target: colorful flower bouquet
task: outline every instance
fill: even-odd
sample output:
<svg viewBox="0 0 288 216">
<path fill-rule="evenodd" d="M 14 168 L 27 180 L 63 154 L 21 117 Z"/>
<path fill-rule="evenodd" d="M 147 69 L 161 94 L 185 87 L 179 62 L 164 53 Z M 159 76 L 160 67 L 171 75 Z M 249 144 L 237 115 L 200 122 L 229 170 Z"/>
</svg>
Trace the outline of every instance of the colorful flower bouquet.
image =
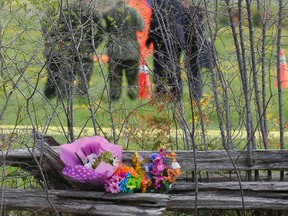
<svg viewBox="0 0 288 216">
<path fill-rule="evenodd" d="M 124 193 L 133 192 L 152 192 L 167 193 L 172 183 L 176 182 L 176 177 L 180 175 L 180 166 L 176 159 L 176 155 L 173 151 L 168 155 L 163 148 L 157 153 L 153 153 L 146 159 L 144 159 L 135 152 L 132 162 L 133 162 L 133 167 L 121 163 L 122 159 L 122 150 L 121 146 L 109 143 L 105 138 L 97 136 L 89 138 L 87 137 L 79 139 L 70 144 L 65 144 L 60 147 L 60 158 L 66 165 L 63 170 L 63 174 L 78 182 L 91 184 L 95 186 L 99 186 L 107 192 L 115 194 L 122 192 Z M 170 159 L 171 165 L 166 164 Z"/>
<path fill-rule="evenodd" d="M 140 191 L 141 181 L 141 176 L 134 170 L 135 169 L 124 164 L 122 164 L 113 175 L 109 178 L 107 180 L 105 183 L 105 188 L 106 192 L 110 192 L 115 194 L 121 192 L 133 192 Z"/>
<path fill-rule="evenodd" d="M 160 149 L 159 153 L 152 153 L 149 158 L 144 160 L 135 153 L 133 160 L 134 165 L 136 170 L 139 170 L 139 174 L 140 172 L 143 180 L 141 185 L 142 187 L 142 192 L 154 192 L 167 193 L 172 184 L 176 181 L 176 177 L 180 176 L 181 172 L 181 166 L 177 161 L 175 152 L 172 152 L 168 155 L 164 149 Z M 171 159 L 171 166 L 168 165 L 168 159 Z M 144 168 L 144 172 L 140 170 Z"/>
<path fill-rule="evenodd" d="M 176 182 L 176 177 L 180 175 L 180 166 L 176 159 L 176 154 L 173 152 L 169 154 L 166 154 L 165 150 L 161 149 L 159 153 L 155 153 L 151 154 L 148 160 L 145 160 L 136 153 L 134 154 L 133 161 L 132 159 L 134 168 L 125 165 L 121 165 L 113 175 L 109 178 L 107 180 L 105 184 L 105 190 L 112 193 L 127 192 L 154 192 L 167 193 L 172 183 Z M 169 158 L 173 159 L 170 168 L 167 164 L 167 159 Z"/>
<path fill-rule="evenodd" d="M 114 174 L 121 162 L 122 158 L 122 150 L 121 146 L 110 143 L 104 138 L 99 136 L 94 136 L 90 138 L 86 137 L 77 140 L 70 144 L 61 145 L 60 150 L 60 157 L 66 166 L 65 166 L 63 170 L 63 174 L 69 177 L 74 180 L 78 181 L 82 183 L 87 183 L 103 187 L 108 178 L 113 174 Z"/>
</svg>

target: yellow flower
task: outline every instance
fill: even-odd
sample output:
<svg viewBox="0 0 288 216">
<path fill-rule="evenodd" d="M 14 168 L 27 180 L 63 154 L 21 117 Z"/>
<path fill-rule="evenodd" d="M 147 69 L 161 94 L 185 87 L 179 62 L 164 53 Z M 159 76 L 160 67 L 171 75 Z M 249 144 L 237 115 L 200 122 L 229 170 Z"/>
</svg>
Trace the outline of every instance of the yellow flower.
<svg viewBox="0 0 288 216">
<path fill-rule="evenodd" d="M 135 170 L 140 176 L 144 176 L 145 175 L 145 171 L 141 168 L 141 164 L 138 153 L 136 152 L 135 152 L 132 159 L 133 166 Z"/>
</svg>

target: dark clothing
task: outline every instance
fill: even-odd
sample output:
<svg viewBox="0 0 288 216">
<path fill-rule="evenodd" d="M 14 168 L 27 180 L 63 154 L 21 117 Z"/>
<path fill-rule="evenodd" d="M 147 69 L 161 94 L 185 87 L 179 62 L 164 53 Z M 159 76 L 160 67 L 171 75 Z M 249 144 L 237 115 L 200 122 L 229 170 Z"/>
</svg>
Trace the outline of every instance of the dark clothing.
<svg viewBox="0 0 288 216">
<path fill-rule="evenodd" d="M 86 95 L 93 66 L 92 53 L 102 41 L 102 34 L 99 25 L 100 19 L 92 5 L 88 6 L 84 5 L 81 1 L 76 1 L 68 5 L 67 4 L 61 12 L 58 8 L 51 8 L 48 12 L 42 23 L 43 35 L 45 42 L 45 54 L 47 61 L 48 78 L 44 92 L 45 95 L 49 98 L 55 95 L 62 97 L 68 97 L 73 93 L 74 85 L 74 81 L 77 80 L 77 93 Z"/>
<path fill-rule="evenodd" d="M 122 2 L 120 2 L 103 14 L 103 17 L 106 23 L 106 29 L 108 36 L 108 42 L 107 44 L 108 54 L 110 58 L 109 67 L 109 75 L 110 95 L 111 99 L 116 100 L 120 98 L 122 89 L 122 74 L 125 69 L 128 84 L 128 95 L 131 99 L 135 99 L 138 95 L 137 84 L 137 79 L 138 75 L 140 54 L 139 47 L 136 36 L 136 31 L 141 31 L 144 27 L 144 22 L 141 16 L 135 8 L 133 8 Z"/>
<path fill-rule="evenodd" d="M 203 32 L 204 32 L 202 23 L 203 17 L 199 8 L 194 7 L 190 4 L 185 5 L 179 0 L 152 0 L 152 14 L 150 26 L 150 31 L 148 36 L 147 45 L 152 42 L 154 43 L 154 76 L 156 87 L 156 93 L 170 92 L 174 95 L 176 100 L 180 99 L 182 92 L 182 86 L 180 62 L 180 56 L 182 51 L 185 51 L 185 56 L 187 72 L 187 76 L 189 81 L 189 88 L 196 99 L 202 97 L 202 85 L 200 73 L 200 67 L 198 63 L 201 59 L 201 50 L 200 45 L 202 45 L 200 38 L 205 38 Z M 203 58 L 204 61 L 207 60 Z"/>
<path fill-rule="evenodd" d="M 212 61 L 216 58 L 211 55 L 213 47 L 211 43 L 205 35 L 204 32 L 203 9 L 192 5 L 193 4 L 186 3 L 188 4 L 183 5 L 184 17 L 183 21 L 185 28 L 185 36 L 188 43 L 189 44 L 195 42 L 197 42 L 197 47 L 199 50 L 200 57 L 199 55 L 200 67 L 203 68 L 210 68 L 212 65 Z"/>
<path fill-rule="evenodd" d="M 174 44 L 175 42 L 179 45 L 185 46 L 186 44 L 185 34 L 185 30 L 183 26 L 183 11 L 181 3 L 179 0 L 152 0 L 152 13 L 151 17 L 149 37 L 148 38 L 147 43 L 154 42 L 160 42 L 166 40 L 168 40 Z"/>
<path fill-rule="evenodd" d="M 136 99 L 138 95 L 138 79 L 139 61 L 129 60 L 117 60 L 115 63 L 114 60 L 110 60 L 109 67 L 109 78 L 110 96 L 112 100 L 116 100 L 120 98 L 122 93 L 122 78 L 124 70 L 125 72 L 128 85 L 127 94 L 130 99 Z"/>
<path fill-rule="evenodd" d="M 152 0 L 152 13 L 150 25 L 150 29 L 148 37 L 146 44 L 149 45 L 152 41 L 154 44 L 154 79 L 156 86 L 156 93 L 164 93 L 171 92 L 178 100 L 182 91 L 182 86 L 180 74 L 180 67 L 179 63 L 181 51 L 186 45 L 185 31 L 183 21 L 183 12 L 181 2 L 177 0 Z"/>
<path fill-rule="evenodd" d="M 108 49 L 108 55 L 113 59 L 130 60 L 134 60 L 138 61 L 140 57 L 139 46 L 136 35 L 136 31 L 141 31 L 144 27 L 144 22 L 141 16 L 135 8 L 131 7 L 124 3 L 120 2 L 103 14 L 103 18 L 105 19 L 106 23 L 106 30 L 108 34 L 108 41 L 107 45 Z"/>
<path fill-rule="evenodd" d="M 187 76 L 189 85 L 189 89 L 191 92 L 194 98 L 201 98 L 202 94 L 202 81 L 200 72 L 200 67 L 198 63 L 201 62 L 201 39 L 199 38 L 203 38 L 203 30 L 202 26 L 203 18 L 200 8 L 194 7 L 190 4 L 185 4 L 187 5 L 183 5 L 183 12 L 184 16 L 183 22 L 185 30 L 185 36 L 187 41 L 187 45 L 185 48 L 185 56 L 186 60 Z"/>
</svg>

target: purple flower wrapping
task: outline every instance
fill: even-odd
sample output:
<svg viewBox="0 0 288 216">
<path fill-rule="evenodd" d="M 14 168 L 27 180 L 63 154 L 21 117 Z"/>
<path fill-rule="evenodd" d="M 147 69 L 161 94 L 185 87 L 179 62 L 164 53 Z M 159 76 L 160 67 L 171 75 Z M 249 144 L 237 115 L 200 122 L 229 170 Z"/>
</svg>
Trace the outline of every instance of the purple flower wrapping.
<svg viewBox="0 0 288 216">
<path fill-rule="evenodd" d="M 118 162 L 112 165 L 108 163 L 101 161 L 94 169 L 90 165 L 89 160 L 95 156 L 95 158 L 99 156 L 105 152 L 111 152 L 113 158 L 118 158 L 115 161 L 121 162 L 122 158 L 122 150 L 121 146 L 113 144 L 109 142 L 104 138 L 99 136 L 94 136 L 90 138 L 88 137 L 81 138 L 77 140 L 70 144 L 65 144 L 60 147 L 60 159 L 64 162 L 66 166 L 63 170 L 63 174 L 77 181 L 84 183 L 88 183 L 96 185 L 103 185 L 106 180 L 115 172 L 118 166 Z M 90 156 L 93 155 L 93 157 Z"/>
</svg>

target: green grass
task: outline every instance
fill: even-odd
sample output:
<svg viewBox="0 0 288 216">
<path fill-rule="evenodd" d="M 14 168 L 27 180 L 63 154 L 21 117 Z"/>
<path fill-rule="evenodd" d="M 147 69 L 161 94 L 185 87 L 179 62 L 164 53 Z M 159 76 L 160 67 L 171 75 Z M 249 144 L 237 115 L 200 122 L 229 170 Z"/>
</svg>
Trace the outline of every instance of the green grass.
<svg viewBox="0 0 288 216">
<path fill-rule="evenodd" d="M 48 127 L 47 134 L 53 136 L 61 144 L 67 142 L 67 129 L 61 127 L 67 127 L 67 120 L 63 106 L 55 98 L 50 101 L 42 96 L 45 82 L 47 78 L 45 70 L 41 71 L 44 61 L 42 54 L 43 44 L 39 28 L 39 17 L 29 17 L 23 10 L 17 11 L 19 5 L 13 1 L 11 9 L 13 14 L 5 17 L 6 21 L 12 19 L 12 23 L 5 27 L 3 42 L 5 47 L 11 47 L 4 52 L 6 70 L 0 72 L 0 111 L 4 108 L 7 95 L 13 88 L 13 83 L 21 76 L 21 80 L 14 90 L 3 117 L 0 121 L 0 149 L 33 147 L 34 143 L 30 136 L 31 126 L 35 126 L 39 131 L 45 132 Z M 160 101 L 153 103 L 143 100 L 130 100 L 126 95 L 126 88 L 123 88 L 122 98 L 116 102 L 112 102 L 113 117 L 118 137 L 120 128 L 124 124 L 124 128 L 118 141 L 125 149 L 140 149 L 155 150 L 161 147 L 184 149 L 183 137 L 179 123 L 175 123 L 173 104 Z M 215 46 L 220 61 L 218 75 L 227 85 L 230 116 L 229 117 L 233 133 L 244 130 L 245 116 L 241 82 L 235 50 L 234 43 L 229 26 L 223 25 L 218 32 L 218 36 L 215 42 Z M 221 138 L 219 134 L 219 124 L 216 111 L 210 71 L 203 70 L 202 76 L 204 83 L 204 94 L 202 106 L 205 136 L 200 133 L 201 125 L 199 119 L 199 111 L 194 107 L 194 116 L 192 116 L 187 84 L 187 78 L 183 75 L 184 84 L 183 99 L 185 114 L 185 119 L 190 125 L 194 119 L 197 131 L 194 138 L 199 150 L 203 150 L 204 137 L 209 150 L 223 149 Z M 275 27 L 271 26 L 268 30 L 266 49 L 267 53 L 266 74 L 267 99 L 269 103 L 267 107 L 267 121 L 269 132 L 269 148 L 279 148 L 279 137 L 271 132 L 279 130 L 277 87 L 274 87 L 276 58 L 275 36 L 276 32 Z M 107 64 L 100 66 L 95 64 L 90 86 L 91 99 L 95 117 L 98 125 L 97 129 L 100 135 L 104 135 L 99 128 L 105 129 L 104 133 L 109 140 L 113 141 L 111 129 L 112 125 L 107 94 L 104 90 L 104 81 L 107 77 Z M 3 181 L 2 186 L 10 188 L 36 189 L 40 187 L 38 182 L 28 173 L 18 168 L 8 166 L 2 167 L 0 177 Z M 75 136 L 93 135 L 91 116 L 86 99 L 76 97 L 74 101 L 73 120 L 75 131 Z M 286 112 L 288 97 L 287 89 L 282 89 L 282 97 L 284 113 L 284 131 L 287 132 L 288 118 L 288 112 Z M 233 134 L 233 146 L 240 149 L 245 149 L 246 143 L 245 136 Z M 200 215 L 238 215 L 235 211 L 200 210 Z M 282 30 L 282 42 L 283 46 L 288 56 L 288 30 L 287 25 Z M 244 29 L 245 41 L 248 67 L 250 67 L 249 56 L 249 50 L 248 29 Z M 261 30 L 257 27 L 254 34 L 255 44 L 260 48 L 261 38 Z M 223 89 L 218 78 L 217 85 L 221 106 L 223 109 Z M 5 129 L 5 125 L 17 125 L 24 126 L 23 130 L 18 129 L 14 131 Z M 255 129 L 257 122 L 254 100 L 251 104 Z M 192 213 L 170 212 L 165 215 L 192 215 Z M 261 138 L 257 133 L 257 148 L 263 149 Z M 148 61 L 149 68 L 153 68 L 151 56 Z M 257 68 L 260 74 L 260 62 L 257 60 Z M 178 130 L 177 136 L 169 130 Z M 103 45 L 97 50 L 103 53 Z M 124 77 L 123 86 L 128 86 Z M 246 212 L 247 215 L 253 215 L 253 212 Z M 31 212 L 22 212 L 23 216 Z M 255 93 L 251 92 L 252 99 Z M 217 132 L 208 134 L 213 130 Z M 259 73 L 259 85 L 261 86 Z M 31 60 L 29 64 L 24 63 Z M 28 30 L 24 30 L 28 26 Z M 36 91 L 34 92 L 37 83 Z"/>
<path fill-rule="evenodd" d="M 30 17 L 21 11 L 11 16 L 13 22 L 5 29 L 3 43 L 12 48 L 5 50 L 6 60 L 9 67 L 5 70 L 1 80 L 0 103 L 2 107 L 6 100 L 4 89 L 9 92 L 13 87 L 11 80 L 15 81 L 22 75 L 21 79 L 13 93 L 3 118 L 0 122 L 1 125 L 36 125 L 40 131 L 50 126 L 59 126 L 59 132 L 63 132 L 60 126 L 67 126 L 67 120 L 63 106 L 55 98 L 50 101 L 42 97 L 46 76 L 46 71 L 42 69 L 44 61 L 42 55 L 43 43 L 41 37 L 39 23 L 39 17 Z M 219 29 L 215 44 L 219 59 L 219 71 L 216 72 L 220 106 L 223 107 L 224 90 L 220 81 L 226 82 L 227 93 L 230 114 L 229 119 L 232 130 L 245 130 L 243 123 L 245 119 L 244 106 L 244 101 L 242 93 L 242 87 L 234 43 L 229 26 L 224 25 Z M 137 146 L 133 137 L 137 136 L 137 128 L 141 127 L 156 128 L 161 128 L 161 124 L 155 120 L 160 116 L 164 116 L 168 118 L 166 128 L 179 129 L 179 123 L 175 124 L 173 105 L 165 102 L 153 103 L 143 100 L 130 100 L 126 95 L 127 82 L 123 76 L 123 90 L 121 100 L 112 103 L 112 115 L 115 126 L 118 130 L 124 124 L 124 130 L 133 129 L 133 134 L 127 133 L 127 137 L 121 138 L 122 143 L 132 143 L 129 147 Z M 267 99 L 269 103 L 267 107 L 268 127 L 270 131 L 279 130 L 278 121 L 278 105 L 277 88 L 274 87 L 276 55 L 275 36 L 275 25 L 268 29 L 267 47 L 266 76 Z M 107 94 L 104 88 L 105 79 L 107 79 L 107 63 L 100 66 L 95 63 L 93 74 L 90 84 L 90 89 L 93 111 L 97 110 L 94 114 L 99 128 L 111 128 L 112 124 Z M 205 130 L 218 130 L 219 126 L 212 86 L 212 72 L 203 69 L 204 93 L 202 109 Z M 87 99 L 78 98 L 74 99 L 73 122 L 76 129 L 93 127 Z M 196 125 L 196 129 L 200 129 L 199 112 L 196 107 L 191 105 L 188 92 L 187 78 L 183 75 L 184 84 L 183 101 L 186 120 L 190 125 L 194 119 Z M 244 28 L 245 38 L 246 56 L 250 87 L 252 86 L 251 67 L 248 34 L 248 29 Z M 260 28 L 255 28 L 255 42 L 259 50 L 261 39 L 261 32 Z M 288 44 L 288 30 L 283 28 L 282 44 Z M 256 128 L 257 120 L 257 113 L 253 100 L 251 106 Z M 282 95 L 284 108 L 288 99 L 287 90 L 283 89 Z M 259 55 L 257 57 L 258 83 L 261 88 Z M 149 142 L 157 142 L 163 140 L 163 138 L 152 137 Z M 65 142 L 65 135 L 58 135 L 60 142 Z M 148 60 L 149 68 L 153 68 L 151 56 Z M 284 112 L 284 121 L 287 125 L 288 113 Z M 98 49 L 99 53 L 105 52 L 103 45 Z M 113 134 L 109 132 L 105 135 L 111 139 Z M 196 141 L 203 142 L 200 134 Z M 17 60 L 17 62 L 10 62 L 8 58 Z M 152 120 L 144 119 L 147 114 Z M 236 135 L 235 142 L 242 143 L 238 139 Z M 216 141 L 211 138 L 213 147 Z M 26 26 L 30 28 L 22 33 Z M 255 92 L 251 91 L 251 99 Z M 28 66 L 25 62 L 31 60 Z M 209 146 L 211 140 L 207 138 Z M 192 119 L 192 106 L 194 116 Z M 17 38 L 13 44 L 13 38 Z M 287 47 L 283 47 L 287 53 Z M 152 78 L 150 73 L 151 83 Z"/>
</svg>

